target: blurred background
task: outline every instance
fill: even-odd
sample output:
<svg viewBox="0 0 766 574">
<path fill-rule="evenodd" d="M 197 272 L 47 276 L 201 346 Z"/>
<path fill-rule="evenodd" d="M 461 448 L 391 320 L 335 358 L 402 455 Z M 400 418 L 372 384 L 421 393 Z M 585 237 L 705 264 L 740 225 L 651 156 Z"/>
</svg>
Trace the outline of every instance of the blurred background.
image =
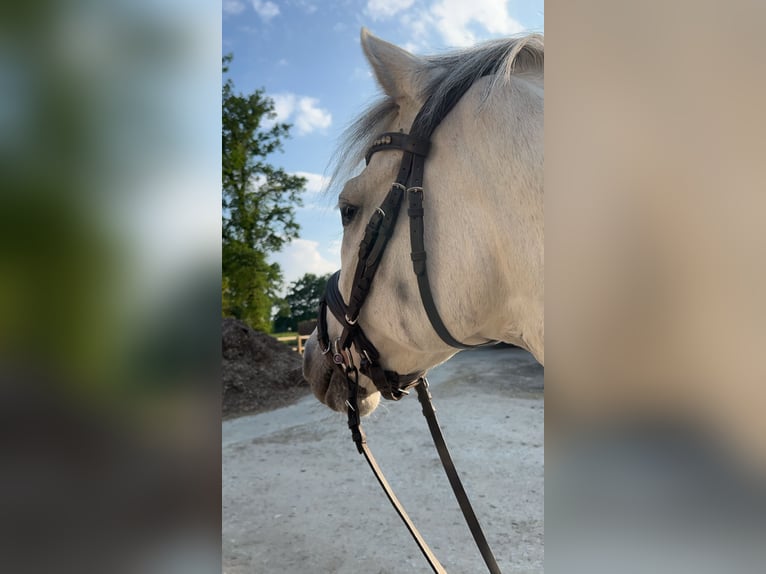
<svg viewBox="0 0 766 574">
<path fill-rule="evenodd" d="M 208 572 L 220 570 L 220 190 L 221 6 L 219 2 L 122 0 L 33 1 L 3 4 L 0 20 L 0 417 L 3 426 L 0 483 L 0 567 L 12 572 Z M 547 571 L 558 572 L 756 572 L 764 565 L 766 446 L 766 345 L 765 194 L 766 82 L 763 75 L 765 5 L 749 2 L 549 2 L 546 6 L 546 154 L 547 295 L 546 466 Z"/>
<path fill-rule="evenodd" d="M 546 358 L 546 570 L 550 572 L 694 572 L 756 572 L 766 563 L 766 415 L 766 367 L 762 358 L 766 342 L 766 226 L 766 162 L 762 161 L 766 142 L 766 78 L 762 72 L 766 43 L 762 30 L 766 5 L 752 2 L 570 2 L 550 0 L 546 3 Z"/>
<path fill-rule="evenodd" d="M 0 409 L 3 428 L 0 503 L 0 568 L 7 572 L 210 572 L 219 569 L 220 503 L 220 294 L 220 140 L 221 8 L 219 2 L 121 0 L 3 2 L 0 18 Z"/>
</svg>

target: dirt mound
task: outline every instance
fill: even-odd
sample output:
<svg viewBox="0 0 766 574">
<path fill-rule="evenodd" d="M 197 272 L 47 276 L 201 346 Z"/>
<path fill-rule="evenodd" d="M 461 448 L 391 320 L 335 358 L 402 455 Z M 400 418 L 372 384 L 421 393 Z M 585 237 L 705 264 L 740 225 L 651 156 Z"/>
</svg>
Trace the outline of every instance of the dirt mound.
<svg viewBox="0 0 766 574">
<path fill-rule="evenodd" d="M 307 382 L 303 379 L 301 369 L 302 360 L 301 355 L 294 351 L 287 345 L 266 334 L 255 331 L 243 322 L 229 318 L 225 318 L 222 327 L 222 379 L 223 385 L 222 408 L 223 418 L 229 418 L 240 415 L 257 413 L 285 406 L 310 393 L 310 388 Z"/>
</svg>

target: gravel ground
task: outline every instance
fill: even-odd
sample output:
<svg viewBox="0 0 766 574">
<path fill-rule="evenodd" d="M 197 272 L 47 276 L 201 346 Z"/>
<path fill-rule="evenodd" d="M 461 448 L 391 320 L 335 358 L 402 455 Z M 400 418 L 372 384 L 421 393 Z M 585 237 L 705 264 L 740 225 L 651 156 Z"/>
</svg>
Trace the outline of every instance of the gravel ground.
<svg viewBox="0 0 766 574">
<path fill-rule="evenodd" d="M 344 415 L 330 411 L 311 396 L 285 408 L 223 422 L 223 571 L 228 574 L 259 573 L 400 573 L 431 571 L 351 440 Z M 462 352 L 429 375 L 438 418 L 458 470 L 502 572 L 543 572 L 544 421 L 543 370 L 527 352 L 514 348 L 491 348 Z M 415 395 L 396 403 L 386 401 L 363 423 L 371 450 L 417 527 L 450 574 L 486 572 L 440 465 Z"/>
</svg>

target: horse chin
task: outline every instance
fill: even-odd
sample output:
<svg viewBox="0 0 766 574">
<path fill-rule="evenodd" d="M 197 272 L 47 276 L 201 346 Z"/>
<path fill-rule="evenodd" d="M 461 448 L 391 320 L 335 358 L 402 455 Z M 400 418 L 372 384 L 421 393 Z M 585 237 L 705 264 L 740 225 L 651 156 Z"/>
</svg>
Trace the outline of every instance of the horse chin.
<svg viewBox="0 0 766 574">
<path fill-rule="evenodd" d="M 309 383 L 314 394 L 318 400 L 335 411 L 347 413 L 346 401 L 348 396 L 348 389 L 346 380 L 340 373 L 327 363 L 318 351 L 318 346 L 313 334 L 307 343 L 304 353 L 304 363 L 303 367 L 304 377 Z M 361 416 L 365 416 L 373 412 L 380 402 L 380 393 L 376 391 L 369 391 L 364 384 L 360 384 L 358 394 L 358 406 Z"/>
<path fill-rule="evenodd" d="M 339 412 L 346 413 L 348 408 L 346 402 L 348 395 L 348 388 L 346 380 L 340 373 L 331 368 L 325 375 L 322 384 L 316 385 L 312 385 L 312 389 L 316 397 L 323 403 L 332 409 Z M 357 401 L 360 416 L 366 416 L 373 412 L 378 406 L 380 399 L 380 392 L 370 392 L 362 385 L 359 386 Z"/>
</svg>

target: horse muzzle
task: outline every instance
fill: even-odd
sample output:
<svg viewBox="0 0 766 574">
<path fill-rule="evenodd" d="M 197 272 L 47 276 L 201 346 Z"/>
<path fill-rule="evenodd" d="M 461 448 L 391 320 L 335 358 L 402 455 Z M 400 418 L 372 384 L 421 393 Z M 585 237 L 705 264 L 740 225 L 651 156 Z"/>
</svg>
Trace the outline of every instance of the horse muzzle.
<svg viewBox="0 0 766 574">
<path fill-rule="evenodd" d="M 314 394 L 319 401 L 335 411 L 346 413 L 347 409 L 348 386 L 346 379 L 333 362 L 331 353 L 323 353 L 315 330 L 306 343 L 304 350 L 303 367 L 303 376 L 309 383 Z M 361 416 L 366 416 L 375 410 L 379 403 L 381 394 L 376 390 L 371 392 L 367 385 L 360 383 L 358 393 L 358 406 Z"/>
</svg>

